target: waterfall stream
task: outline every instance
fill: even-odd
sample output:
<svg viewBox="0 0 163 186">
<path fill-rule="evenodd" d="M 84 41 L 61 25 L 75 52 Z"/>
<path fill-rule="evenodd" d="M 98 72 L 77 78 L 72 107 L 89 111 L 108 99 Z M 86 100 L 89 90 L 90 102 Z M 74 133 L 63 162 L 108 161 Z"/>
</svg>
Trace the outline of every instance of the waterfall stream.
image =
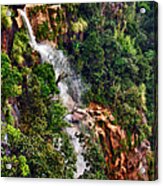
<svg viewBox="0 0 163 186">
<path fill-rule="evenodd" d="M 43 62 L 47 62 L 53 65 L 53 67 L 55 74 L 56 79 L 58 82 L 58 87 L 60 91 L 59 95 L 61 100 L 63 104 L 68 110 L 69 112 L 73 111 L 73 110 L 76 105 L 80 105 L 81 101 L 81 97 L 82 87 L 80 76 L 79 78 L 70 67 L 69 63 L 66 57 L 64 56 L 62 51 L 58 50 L 57 50 L 49 45 L 45 44 L 41 44 L 37 43 L 30 23 L 25 11 L 19 9 L 19 11 L 27 28 L 31 47 L 39 53 Z M 84 150 L 83 148 L 75 134 L 80 132 L 80 130 L 76 123 L 71 126 L 73 127 L 66 128 L 66 130 L 71 139 L 75 151 L 77 155 L 77 160 L 76 164 L 77 170 L 74 176 L 74 178 L 78 178 L 79 176 L 83 174 L 83 173 L 86 168 L 86 163 L 82 154 Z M 71 120 L 72 115 L 70 114 L 65 117 L 66 120 L 70 122 Z"/>
</svg>

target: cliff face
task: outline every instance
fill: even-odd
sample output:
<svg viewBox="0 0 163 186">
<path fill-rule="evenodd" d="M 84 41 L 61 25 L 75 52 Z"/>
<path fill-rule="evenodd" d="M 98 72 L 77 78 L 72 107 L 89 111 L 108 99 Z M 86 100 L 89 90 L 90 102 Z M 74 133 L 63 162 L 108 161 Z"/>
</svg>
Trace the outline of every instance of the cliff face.
<svg viewBox="0 0 163 186">
<path fill-rule="evenodd" d="M 8 52 L 6 53 L 10 54 L 12 47 L 14 36 L 15 29 L 16 29 L 14 24 L 11 26 L 13 27 L 6 30 L 2 30 L 1 35 L 1 50 L 4 52 Z"/>
<path fill-rule="evenodd" d="M 82 41 L 84 36 L 84 31 L 87 27 L 88 26 L 86 22 L 84 20 L 73 15 L 73 10 L 71 10 L 70 14 L 67 14 L 67 12 L 66 7 L 65 7 L 61 5 L 50 5 L 28 4 L 24 6 L 24 10 L 26 11 L 28 18 L 32 26 L 32 28 L 38 42 L 48 43 L 49 44 L 55 47 L 58 47 L 59 43 L 66 43 L 66 45 L 72 45 L 72 43 L 76 41 L 74 40 L 77 38 Z M 20 28 L 23 26 L 21 17 L 18 11 L 18 15 L 16 19 L 18 27 Z"/>
<path fill-rule="evenodd" d="M 151 153 L 150 148 L 150 142 L 147 140 L 142 141 L 140 145 L 137 144 L 138 136 L 134 131 L 131 135 L 131 139 L 129 139 L 125 130 L 123 130 L 121 126 L 117 124 L 112 124 L 115 122 L 115 118 L 114 118 L 110 109 L 91 102 L 87 110 L 87 111 L 92 117 L 94 121 L 93 123 L 94 125 L 96 134 L 98 138 L 100 138 L 101 143 L 105 156 L 106 163 L 108 166 L 107 174 L 109 179 L 121 179 L 140 180 L 138 179 L 145 180 L 149 180 L 148 173 L 149 168 L 148 165 L 147 158 L 147 154 L 149 155 Z M 130 142 L 131 146 L 127 146 Z"/>
<path fill-rule="evenodd" d="M 55 47 L 57 44 L 57 36 L 60 35 L 64 35 L 67 33 L 68 29 L 66 21 L 66 16 L 64 11 L 61 6 L 62 5 L 52 5 L 32 4 L 26 4 L 24 8 L 24 9 L 26 12 L 31 25 L 33 30 L 34 34 L 39 42 L 47 43 Z M 16 18 L 17 24 L 20 29 L 23 25 L 22 18 L 18 11 L 18 15 Z"/>
<path fill-rule="evenodd" d="M 109 179 L 116 180 L 114 179 L 127 180 L 127 179 L 134 180 L 149 180 L 148 172 L 149 170 L 147 157 L 153 154 L 150 149 L 150 143 L 147 139 L 143 140 L 139 145 L 138 142 L 138 135 L 134 131 L 131 135 L 131 138 L 129 138 L 125 130 L 117 123 L 115 123 L 115 119 L 110 108 L 91 102 L 86 110 L 77 109 L 74 113 L 72 118 L 75 122 L 79 121 L 95 133 L 96 139 L 92 139 L 92 141 L 100 139 L 100 143 L 103 151 L 105 160 L 107 167 L 105 171 Z M 130 144 L 130 148 L 128 145 L 126 144 Z"/>
<path fill-rule="evenodd" d="M 76 124 L 76 127 L 80 123 L 96 135 L 92 141 L 100 141 L 100 146 L 106 163 L 105 173 L 108 179 L 135 180 L 151 180 L 149 173 L 150 171 L 149 159 L 154 155 L 151 149 L 150 150 L 151 145 L 148 139 L 139 140 L 139 136 L 138 131 L 132 130 L 128 132 L 121 123 L 118 123 L 113 113 L 112 109 L 107 106 L 93 102 L 90 102 L 87 108 L 83 109 L 78 108 L 71 113 L 70 122 Z M 35 36 L 38 43 L 45 43 L 57 48 L 59 46 L 59 42 L 63 42 L 67 44 L 67 47 L 71 43 L 69 50 L 74 46 L 75 55 L 76 59 L 80 53 L 79 46 L 75 39 L 78 38 L 78 42 L 83 40 L 84 35 L 83 31 L 88 25 L 81 19 L 68 17 L 64 9 L 61 5 L 51 5 L 28 4 L 23 7 L 26 12 Z M 24 29 L 24 24 L 17 8 L 16 11 L 19 15 L 13 19 L 17 21 L 13 23 L 11 28 L 2 30 L 2 51 L 9 54 L 10 50 L 11 50 L 15 32 L 20 29 Z M 11 108 L 11 114 L 14 119 L 14 127 L 23 129 L 22 125 L 20 128 L 19 102 L 19 98 L 15 97 L 9 97 L 7 102 L 9 107 Z M 32 71 L 33 66 L 40 65 L 40 60 L 37 52 L 32 51 L 30 54 L 34 59 L 29 66 L 28 62 L 24 62 L 19 68 L 23 68 L 23 75 L 24 81 L 27 81 L 28 77 L 25 67 L 28 65 L 29 69 L 26 70 Z M 140 119 L 140 128 L 145 128 L 147 121 L 146 115 L 142 110 L 144 109 L 140 109 L 136 111 Z M 70 106 L 74 108 L 74 102 L 72 105 L 72 100 L 68 100 Z M 5 122 L 5 114 L 2 113 L 2 121 Z M 81 59 L 81 67 L 83 62 Z M 102 15 L 105 14 L 103 10 Z M 15 59 L 14 63 L 17 65 Z M 48 82 L 49 78 L 45 81 Z M 92 51 L 90 51 L 91 55 Z M 25 60 L 29 60 L 30 58 Z"/>
</svg>

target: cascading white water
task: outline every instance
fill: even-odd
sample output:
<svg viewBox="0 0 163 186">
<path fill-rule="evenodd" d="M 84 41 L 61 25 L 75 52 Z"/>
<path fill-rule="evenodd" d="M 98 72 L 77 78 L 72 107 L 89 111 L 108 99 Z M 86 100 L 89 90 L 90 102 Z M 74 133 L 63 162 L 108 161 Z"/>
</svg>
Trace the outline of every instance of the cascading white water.
<svg viewBox="0 0 163 186">
<path fill-rule="evenodd" d="M 25 12 L 20 9 L 17 10 L 20 12 L 20 13 L 26 24 L 26 28 L 27 27 L 30 40 L 30 43 L 33 49 L 34 48 L 36 51 L 37 49 L 36 50 L 37 44 L 35 38 L 35 36 L 33 34 L 32 28 L 28 19 Z"/>
<path fill-rule="evenodd" d="M 47 62 L 53 65 L 54 70 L 56 79 L 58 82 L 58 87 L 60 91 L 60 97 L 64 106 L 71 112 L 73 110 L 74 106 L 80 104 L 80 102 L 82 86 L 80 78 L 78 78 L 70 67 L 70 66 L 66 57 L 64 56 L 62 51 L 57 50 L 54 48 L 48 45 L 42 44 L 38 44 L 36 41 L 31 25 L 27 16 L 25 12 L 24 11 L 19 9 L 20 14 L 22 17 L 24 21 L 27 28 L 30 40 L 30 43 L 31 47 L 39 53 L 42 59 L 42 62 Z M 73 143 L 75 151 L 77 154 L 77 161 L 76 163 L 77 171 L 74 176 L 74 178 L 78 178 L 79 176 L 83 174 L 83 173 L 86 168 L 86 163 L 82 154 L 83 150 L 83 148 L 75 134 L 76 133 L 80 132 L 78 126 L 77 128 L 75 125 L 66 129 L 67 132 L 70 136 L 72 140 L 72 145 Z M 71 121 L 70 116 L 71 118 L 71 114 L 70 114 L 66 117 L 65 118 L 69 121 Z"/>
</svg>

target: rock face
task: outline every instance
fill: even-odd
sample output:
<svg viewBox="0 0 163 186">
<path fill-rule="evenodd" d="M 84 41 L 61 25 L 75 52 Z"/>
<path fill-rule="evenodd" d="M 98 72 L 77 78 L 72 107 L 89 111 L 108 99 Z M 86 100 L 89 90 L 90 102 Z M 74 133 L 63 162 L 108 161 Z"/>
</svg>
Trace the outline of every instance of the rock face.
<svg viewBox="0 0 163 186">
<path fill-rule="evenodd" d="M 18 10 L 18 15 L 15 19 L 17 23 L 19 29 L 20 28 L 23 26 L 23 22 L 19 11 Z"/>
<path fill-rule="evenodd" d="M 105 158 L 106 164 L 108 165 L 108 169 L 106 171 L 109 179 L 119 179 L 124 180 L 128 179 L 133 180 L 149 180 L 148 175 L 148 171 L 147 154 L 151 154 L 150 148 L 150 144 L 148 140 L 144 140 L 140 145 L 137 145 L 136 141 L 138 137 L 137 134 L 132 133 L 131 142 L 131 147 L 129 148 L 127 144 L 127 136 L 126 131 L 121 128 L 118 124 L 113 124 L 114 120 L 115 120 L 110 109 L 99 105 L 94 103 L 90 103 L 89 107 L 85 109 L 76 109 L 71 116 L 72 121 L 76 122 L 80 122 L 87 127 L 88 127 L 95 132 L 96 138 L 100 138 L 101 144 Z"/>
<path fill-rule="evenodd" d="M 56 47 L 57 43 L 57 38 L 58 34 L 61 35 L 66 34 L 68 30 L 68 27 L 66 21 L 66 16 L 60 5 L 51 5 L 33 4 L 25 4 L 27 5 L 23 8 L 26 13 L 31 25 L 35 36 L 38 35 L 37 33 L 40 28 L 42 28 L 43 30 L 41 30 L 41 35 L 43 35 L 48 34 L 46 35 L 48 36 L 43 39 L 39 38 L 37 38 L 39 42 L 43 42 L 45 44 L 49 44 L 52 46 Z M 18 15 L 15 19 L 19 28 L 21 28 L 23 25 L 22 19 L 20 14 L 18 10 Z M 60 31 L 58 30 L 57 16 L 59 16 L 60 12 L 62 12 L 63 20 L 60 20 L 59 23 Z M 51 34 L 54 36 L 50 39 L 49 40 L 48 35 L 52 35 Z M 46 29 L 45 31 L 44 28 Z"/>
<path fill-rule="evenodd" d="M 40 8 L 44 6 L 41 4 L 39 5 L 38 3 L 37 5 L 33 4 L 27 4 L 25 8 L 26 10 L 26 14 L 27 12 L 28 17 L 30 20 L 34 33 L 35 33 L 38 26 L 39 25 L 43 23 L 43 22 L 47 22 L 49 30 L 50 28 L 51 30 L 50 19 L 48 15 L 48 10 L 45 8 L 42 12 Z M 30 12 L 34 11 L 35 8 L 37 8 L 35 14 L 35 16 L 30 16 Z"/>
<path fill-rule="evenodd" d="M 8 46 L 6 45 L 8 44 L 7 41 L 7 32 L 4 30 L 2 33 L 2 37 L 1 35 L 2 40 L 2 44 L 1 45 L 2 51 L 7 51 Z"/>
<path fill-rule="evenodd" d="M 2 40 L 1 45 L 1 49 L 3 52 L 10 53 L 11 52 L 11 48 L 13 40 L 14 34 L 14 25 L 13 28 L 10 28 L 6 30 L 3 30 L 1 34 L 1 42 Z"/>
</svg>

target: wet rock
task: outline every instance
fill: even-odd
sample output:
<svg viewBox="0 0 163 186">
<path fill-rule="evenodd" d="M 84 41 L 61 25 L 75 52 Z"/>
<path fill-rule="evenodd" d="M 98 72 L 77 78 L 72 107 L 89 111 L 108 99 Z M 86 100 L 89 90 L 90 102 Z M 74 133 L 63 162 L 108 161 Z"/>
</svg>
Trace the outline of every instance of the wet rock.
<svg viewBox="0 0 163 186">
<path fill-rule="evenodd" d="M 15 19 L 19 29 L 20 28 L 23 26 L 23 23 L 21 15 L 19 9 L 17 10 L 18 14 L 18 15 Z"/>
</svg>

